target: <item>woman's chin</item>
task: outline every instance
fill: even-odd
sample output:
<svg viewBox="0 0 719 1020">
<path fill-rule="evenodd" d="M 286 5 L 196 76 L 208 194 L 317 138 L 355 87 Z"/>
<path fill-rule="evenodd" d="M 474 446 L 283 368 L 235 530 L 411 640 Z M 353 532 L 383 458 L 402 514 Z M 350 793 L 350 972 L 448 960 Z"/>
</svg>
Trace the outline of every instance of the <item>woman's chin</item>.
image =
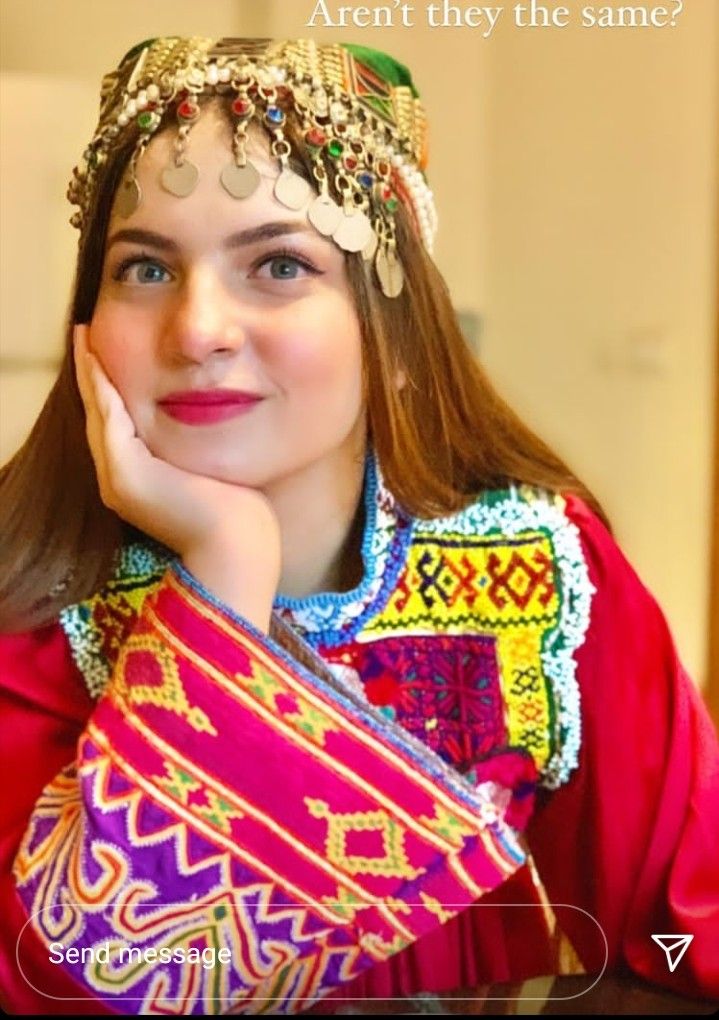
<svg viewBox="0 0 719 1020">
<path fill-rule="evenodd" d="M 224 483 L 257 488 L 266 476 L 266 471 L 259 470 L 259 465 L 246 462 L 238 462 L 236 456 L 224 458 L 217 455 L 217 451 L 209 455 L 207 451 L 191 451 L 185 446 L 179 451 L 175 444 L 161 443 L 154 443 L 149 440 L 146 444 L 154 457 L 161 459 L 179 469 L 189 473 L 211 478 Z"/>
</svg>

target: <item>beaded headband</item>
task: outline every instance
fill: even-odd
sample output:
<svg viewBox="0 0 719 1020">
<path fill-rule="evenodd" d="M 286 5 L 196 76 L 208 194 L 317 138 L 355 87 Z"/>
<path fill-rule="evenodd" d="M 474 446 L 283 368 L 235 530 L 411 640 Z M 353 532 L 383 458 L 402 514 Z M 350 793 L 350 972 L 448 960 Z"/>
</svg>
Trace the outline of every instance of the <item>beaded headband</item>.
<svg viewBox="0 0 719 1020">
<path fill-rule="evenodd" d="M 201 113 L 201 97 L 224 96 L 233 120 L 233 157 L 220 176 L 221 185 L 236 200 L 251 196 L 260 182 L 259 173 L 245 154 L 249 124 L 258 122 L 271 137 L 270 149 L 280 166 L 273 194 L 286 208 L 305 211 L 310 224 L 345 251 L 360 253 L 373 264 L 381 290 L 389 298 L 402 291 L 404 275 L 396 250 L 394 214 L 400 200 L 404 203 L 427 250 L 431 252 L 437 221 L 432 194 L 422 173 L 426 164 L 426 117 L 408 70 L 385 53 L 349 44 L 320 45 L 308 40 L 278 42 L 262 39 L 166 38 L 145 41 L 128 52 L 117 69 L 103 78 L 99 124 L 84 154 L 84 166 L 75 168 L 68 192 L 68 199 L 79 208 L 70 221 L 84 233 L 100 170 L 113 150 L 136 139 L 116 200 L 118 214 L 128 218 L 143 199 L 136 176 L 137 162 L 168 112 L 174 112 L 178 126 L 171 161 L 161 174 L 161 187 L 180 198 L 191 194 L 199 174 L 188 155 L 190 129 Z M 298 143 L 311 163 L 315 186 L 290 168 L 290 157 Z M 288 117 L 298 129 L 287 138 Z"/>
</svg>

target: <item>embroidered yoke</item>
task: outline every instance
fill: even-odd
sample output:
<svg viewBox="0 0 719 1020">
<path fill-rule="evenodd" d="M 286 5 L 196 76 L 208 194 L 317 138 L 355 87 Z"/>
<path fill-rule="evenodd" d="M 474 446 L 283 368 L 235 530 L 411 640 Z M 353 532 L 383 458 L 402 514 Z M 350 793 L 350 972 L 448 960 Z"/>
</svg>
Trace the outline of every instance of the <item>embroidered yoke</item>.
<svg viewBox="0 0 719 1020">
<path fill-rule="evenodd" d="M 124 945 L 159 952 L 159 946 L 188 948 L 201 929 L 209 946 L 231 946 L 233 963 L 212 970 L 216 981 L 193 1000 L 203 1012 L 218 998 L 236 1005 L 267 999 L 278 1010 L 293 1011 L 392 954 L 505 879 L 525 860 L 508 824 L 526 820 L 537 773 L 552 788 L 566 779 L 577 760 L 579 716 L 572 652 L 587 628 L 590 590 L 577 539 L 558 507 L 528 492 L 497 494 L 444 521 L 413 521 L 396 507 L 370 455 L 366 468 L 365 578 L 357 591 L 296 601 L 278 598 L 273 633 L 284 640 L 285 653 L 224 610 L 165 550 L 140 544 L 124 549 L 116 576 L 101 593 L 61 614 L 79 667 L 100 702 L 83 741 L 79 762 L 46 790 L 15 865 L 19 886 L 41 936 L 51 945 Z M 190 969 L 159 970 L 142 959 L 135 966 L 107 960 L 77 967 L 74 975 L 100 993 L 129 992 L 146 1009 L 187 992 Z M 94 810 L 76 841 L 78 780 Z M 58 907 L 69 896 L 116 906 L 92 912 Z M 271 933 L 278 959 L 249 959 Z M 60 865 L 55 883 L 47 885 L 48 855 Z M 212 654 L 188 636 L 203 629 Z M 158 863 L 171 881 L 157 882 Z"/>
<path fill-rule="evenodd" d="M 298 598 L 276 597 L 274 629 L 282 619 L 303 642 L 284 636 L 294 656 L 302 655 L 311 669 L 329 666 L 335 676 L 364 694 L 365 699 L 460 771 L 482 773 L 481 762 L 510 751 L 528 776 L 537 774 L 545 787 L 555 788 L 567 781 L 577 762 L 580 739 L 580 708 L 574 654 L 583 641 L 589 622 L 593 589 L 582 554 L 577 528 L 563 515 L 563 499 L 526 486 L 489 492 L 462 512 L 440 519 L 422 520 L 405 515 L 384 484 L 377 460 L 368 454 L 364 491 L 363 581 L 353 591 Z M 98 696 L 108 681 L 115 658 L 143 601 L 174 557 L 161 547 L 149 543 L 126 546 L 113 581 L 93 599 L 64 610 L 60 618 L 91 694 Z"/>
</svg>

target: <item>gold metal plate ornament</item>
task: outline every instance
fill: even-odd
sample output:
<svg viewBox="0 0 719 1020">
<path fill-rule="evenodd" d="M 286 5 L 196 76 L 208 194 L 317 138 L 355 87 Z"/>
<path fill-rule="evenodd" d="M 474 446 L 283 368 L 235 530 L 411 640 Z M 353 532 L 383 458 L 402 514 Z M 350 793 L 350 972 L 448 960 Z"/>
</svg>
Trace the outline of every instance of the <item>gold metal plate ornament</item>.
<svg viewBox="0 0 719 1020">
<path fill-rule="evenodd" d="M 226 165 L 221 174 L 221 182 L 226 191 L 234 198 L 239 199 L 250 197 L 257 189 L 260 183 L 260 175 L 254 165 L 248 162 L 243 166 L 239 166 L 234 163 Z"/>
<path fill-rule="evenodd" d="M 166 167 L 161 173 L 161 186 L 167 191 L 177 197 L 186 197 L 192 193 L 196 186 L 199 176 L 197 167 L 188 160 L 181 164 Z"/>
<path fill-rule="evenodd" d="M 389 298 L 397 297 L 403 289 L 404 275 L 402 267 L 394 252 L 381 246 L 376 253 L 375 268 L 383 293 Z"/>
<path fill-rule="evenodd" d="M 121 183 L 117 191 L 115 208 L 119 216 L 125 219 L 129 218 L 139 205 L 141 200 L 141 190 L 136 180 L 132 178 L 125 178 Z"/>
<path fill-rule="evenodd" d="M 362 210 L 355 210 L 346 215 L 343 211 L 341 220 L 332 236 L 334 241 L 345 251 L 354 252 L 362 251 L 370 241 L 373 230 L 370 220 Z"/>
<path fill-rule="evenodd" d="M 293 210 L 303 209 L 313 195 L 313 188 L 307 180 L 286 167 L 281 172 L 274 185 L 274 194 L 278 201 L 286 207 Z"/>
<path fill-rule="evenodd" d="M 362 257 L 364 261 L 371 262 L 376 253 L 379 240 L 377 235 L 373 228 L 370 239 L 362 250 Z"/>
<path fill-rule="evenodd" d="M 327 194 L 320 194 L 310 205 L 307 212 L 307 218 L 317 231 L 324 236 L 332 236 L 338 227 L 344 214 L 340 206 Z"/>
</svg>

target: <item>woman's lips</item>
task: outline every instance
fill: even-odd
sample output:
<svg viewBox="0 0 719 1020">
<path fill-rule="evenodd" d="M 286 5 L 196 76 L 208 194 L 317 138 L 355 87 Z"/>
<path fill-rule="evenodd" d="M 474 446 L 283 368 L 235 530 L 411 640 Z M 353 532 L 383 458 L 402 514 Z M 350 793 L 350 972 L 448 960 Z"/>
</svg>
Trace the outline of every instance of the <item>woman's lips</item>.
<svg viewBox="0 0 719 1020">
<path fill-rule="evenodd" d="M 226 420 L 247 413 L 263 399 L 260 395 L 241 391 L 223 390 L 209 390 L 172 393 L 158 402 L 162 410 L 171 417 L 186 424 L 210 424 Z"/>
</svg>

